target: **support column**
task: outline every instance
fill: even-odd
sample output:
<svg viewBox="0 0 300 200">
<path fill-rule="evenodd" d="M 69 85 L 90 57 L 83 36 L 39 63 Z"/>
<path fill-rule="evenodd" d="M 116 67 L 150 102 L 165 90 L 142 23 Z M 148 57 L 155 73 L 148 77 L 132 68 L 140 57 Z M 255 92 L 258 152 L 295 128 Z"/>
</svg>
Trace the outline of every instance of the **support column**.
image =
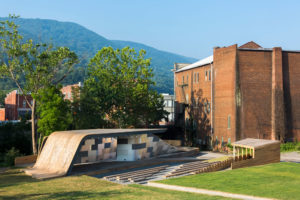
<svg viewBox="0 0 300 200">
<path fill-rule="evenodd" d="M 236 153 L 235 146 L 233 146 L 233 156 L 235 159 Z"/>
<path fill-rule="evenodd" d="M 272 99 L 271 104 L 272 102 L 271 121 L 272 128 L 271 131 L 271 139 L 274 140 L 282 140 L 285 135 L 285 110 L 284 103 L 283 88 L 283 84 L 282 53 L 282 49 L 279 47 L 275 47 L 273 48 L 272 57 Z"/>
</svg>

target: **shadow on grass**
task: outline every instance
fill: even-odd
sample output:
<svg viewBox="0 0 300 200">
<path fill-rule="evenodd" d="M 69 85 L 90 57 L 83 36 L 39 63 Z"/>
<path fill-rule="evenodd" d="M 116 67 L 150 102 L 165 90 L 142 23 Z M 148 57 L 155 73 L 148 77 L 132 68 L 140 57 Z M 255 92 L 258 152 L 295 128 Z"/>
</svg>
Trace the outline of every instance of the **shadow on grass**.
<svg viewBox="0 0 300 200">
<path fill-rule="evenodd" d="M 25 184 L 33 182 L 37 182 L 39 180 L 34 179 L 29 176 L 25 175 L 24 173 L 19 171 L 20 170 L 10 170 L 12 171 L 8 171 L 2 174 L 0 174 L 0 188 Z"/>
<path fill-rule="evenodd" d="M 76 191 L 72 192 L 64 192 L 50 193 L 46 193 L 26 194 L 21 194 L 10 196 L 2 196 L 0 193 L 0 199 L 5 200 L 25 199 L 81 199 L 96 198 L 98 199 L 109 198 L 113 196 L 120 196 L 124 193 L 128 193 L 125 191 L 113 191 L 95 192 L 91 192 Z"/>
</svg>

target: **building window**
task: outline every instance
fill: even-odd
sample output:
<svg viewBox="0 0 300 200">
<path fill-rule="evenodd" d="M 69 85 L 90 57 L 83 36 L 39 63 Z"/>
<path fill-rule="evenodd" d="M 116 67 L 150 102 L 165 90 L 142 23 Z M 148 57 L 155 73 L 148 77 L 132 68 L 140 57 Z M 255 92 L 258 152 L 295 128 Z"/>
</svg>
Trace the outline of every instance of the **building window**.
<svg viewBox="0 0 300 200">
<path fill-rule="evenodd" d="M 187 74 L 187 85 L 188 83 L 188 79 L 189 81 L 188 77 L 189 78 Z"/>
<path fill-rule="evenodd" d="M 199 73 L 197 73 L 197 81 L 199 84 Z"/>
<path fill-rule="evenodd" d="M 205 73 L 205 81 L 210 81 L 211 79 L 211 70 L 206 70 Z"/>
<path fill-rule="evenodd" d="M 168 100 L 168 107 L 172 107 L 173 105 L 173 101 L 172 100 Z"/>
<path fill-rule="evenodd" d="M 231 117 L 232 116 L 228 115 L 228 129 L 231 129 Z"/>
<path fill-rule="evenodd" d="M 182 83 L 184 83 L 184 76 L 182 76 Z"/>
<path fill-rule="evenodd" d="M 26 102 L 27 101 L 23 100 L 23 108 L 27 107 L 26 106 Z"/>
<path fill-rule="evenodd" d="M 196 73 L 194 73 L 194 81 L 193 81 L 195 84 L 196 80 Z"/>
</svg>

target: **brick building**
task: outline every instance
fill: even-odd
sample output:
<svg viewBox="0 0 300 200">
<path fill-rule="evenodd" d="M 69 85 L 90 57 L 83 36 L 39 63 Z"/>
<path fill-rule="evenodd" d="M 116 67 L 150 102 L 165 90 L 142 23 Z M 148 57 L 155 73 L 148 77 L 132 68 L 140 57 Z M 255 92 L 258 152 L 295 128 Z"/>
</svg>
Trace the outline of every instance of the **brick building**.
<svg viewBox="0 0 300 200">
<path fill-rule="evenodd" d="M 5 108 L 0 108 L 0 121 L 5 121 L 10 120 L 8 121 L 14 120 L 18 120 L 23 116 L 27 114 L 31 114 L 31 110 L 24 97 L 18 90 L 13 90 L 13 91 L 7 94 L 5 100 Z M 66 100 L 66 99 L 71 101 L 73 100 L 72 91 L 75 88 L 80 87 L 83 85 L 79 82 L 78 84 L 68 85 L 62 88 L 61 91 L 64 95 L 64 99 Z M 29 94 L 27 97 L 32 104 L 32 98 Z"/>
<path fill-rule="evenodd" d="M 5 108 L 0 108 L 0 121 L 5 121 Z"/>
<path fill-rule="evenodd" d="M 5 108 L 0 109 L 0 121 L 13 120 L 18 120 L 23 116 L 27 114 L 31 114 L 31 110 L 24 97 L 18 90 L 13 90 L 13 91 L 7 94 L 5 100 Z M 27 99 L 28 98 L 30 103 L 32 103 L 32 97 L 29 95 L 27 95 Z"/>
<path fill-rule="evenodd" d="M 175 117 L 175 123 L 183 126 L 187 126 L 187 121 L 192 122 L 197 132 L 198 137 L 202 144 L 207 144 L 216 146 L 221 146 L 245 138 L 255 138 L 290 141 L 296 139 L 300 141 L 300 51 L 283 50 L 279 47 L 269 48 L 264 48 L 253 42 L 249 42 L 241 46 L 234 45 L 220 48 L 214 48 L 213 56 L 204 59 L 190 65 L 174 64 L 174 88 L 176 102 Z"/>
<path fill-rule="evenodd" d="M 67 85 L 63 87 L 62 86 L 61 92 L 63 93 L 65 101 L 66 100 L 74 101 L 73 100 L 73 96 L 72 92 L 74 88 L 78 88 L 83 86 L 82 85 L 80 81 L 78 84 L 68 85 Z"/>
</svg>

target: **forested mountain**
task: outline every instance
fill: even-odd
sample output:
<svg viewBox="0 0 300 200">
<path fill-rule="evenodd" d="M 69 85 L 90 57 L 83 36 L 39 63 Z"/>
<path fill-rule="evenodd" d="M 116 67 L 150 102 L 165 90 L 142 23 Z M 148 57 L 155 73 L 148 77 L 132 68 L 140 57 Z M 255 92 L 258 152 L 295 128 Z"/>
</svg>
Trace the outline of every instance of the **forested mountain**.
<svg viewBox="0 0 300 200">
<path fill-rule="evenodd" d="M 25 39 L 32 39 L 37 42 L 51 43 L 55 46 L 66 46 L 77 53 L 81 61 L 75 68 L 74 72 L 65 80 L 64 84 L 71 84 L 79 81 L 83 81 L 89 59 L 95 55 L 97 51 L 106 46 L 110 46 L 114 48 L 122 48 L 128 45 L 138 51 L 143 48 L 147 52 L 146 57 L 152 57 L 151 67 L 154 69 L 155 75 L 155 81 L 157 82 L 156 89 L 160 92 L 169 93 L 173 93 L 173 72 L 171 72 L 174 63 L 191 63 L 196 61 L 196 59 L 158 50 L 149 46 L 134 42 L 115 40 L 110 40 L 103 37 L 94 32 L 87 29 L 79 24 L 68 22 L 61 22 L 53 20 L 37 19 L 26 19 L 20 18 L 15 20 L 16 24 L 20 25 L 19 30 Z M 7 81 L 0 80 L 0 89 L 9 89 L 13 87 L 13 84 L 6 80 Z M 6 20 L 8 18 L 0 18 L 0 21 Z"/>
</svg>

